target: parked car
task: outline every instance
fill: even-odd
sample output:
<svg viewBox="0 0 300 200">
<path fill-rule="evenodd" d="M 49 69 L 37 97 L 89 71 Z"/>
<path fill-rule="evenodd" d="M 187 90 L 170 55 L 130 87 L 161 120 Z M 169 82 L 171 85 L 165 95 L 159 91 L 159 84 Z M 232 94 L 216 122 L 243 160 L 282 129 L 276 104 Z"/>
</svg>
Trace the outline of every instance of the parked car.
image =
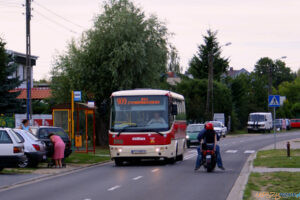
<svg viewBox="0 0 300 200">
<path fill-rule="evenodd" d="M 187 144 L 187 148 L 190 148 L 191 145 L 199 145 L 199 142 L 197 138 L 198 135 L 201 130 L 204 129 L 204 124 L 190 124 L 187 126 L 186 133 L 186 138 Z"/>
<path fill-rule="evenodd" d="M 27 166 L 33 167 L 37 167 L 39 163 L 46 160 L 46 147 L 45 143 L 41 141 L 31 133 L 24 130 L 18 129 L 14 129 L 14 132 L 15 130 L 17 136 L 24 142 L 24 153 L 27 158 L 28 162 L 23 163 L 23 165 L 19 167 L 29 167 Z"/>
<path fill-rule="evenodd" d="M 60 136 L 65 143 L 66 147 L 65 148 L 65 152 L 64 154 L 65 158 L 69 156 L 72 152 L 71 146 L 71 142 L 68 135 L 62 128 L 58 127 L 45 126 L 41 126 L 39 127 L 31 127 L 31 129 L 33 133 L 35 136 L 46 144 L 46 147 L 47 157 L 51 157 L 53 153 L 53 145 L 49 138 L 48 137 L 49 134 L 52 133 L 56 135 Z"/>
<path fill-rule="evenodd" d="M 291 121 L 289 119 L 285 119 L 286 121 L 286 129 L 289 130 L 291 129 Z"/>
<path fill-rule="evenodd" d="M 248 133 L 255 132 L 271 132 L 271 131 L 273 128 L 273 122 L 271 113 L 265 112 L 257 112 L 253 113 L 250 113 L 249 116 L 247 124 Z"/>
<path fill-rule="evenodd" d="M 300 119 L 291 119 L 291 128 L 300 128 Z"/>
<path fill-rule="evenodd" d="M 26 158 L 24 155 L 24 145 L 17 135 L 9 128 L 0 128 L 0 171 L 4 170 L 2 169 L 4 168 L 19 167 L 19 164 L 23 162 Z"/>
<path fill-rule="evenodd" d="M 281 129 L 279 130 L 285 129 L 283 130 L 287 129 L 286 123 L 286 119 L 275 119 L 274 125 L 276 128 L 277 129 Z"/>
<path fill-rule="evenodd" d="M 218 135 L 220 139 L 221 136 L 226 137 L 227 132 L 227 128 L 224 126 L 222 122 L 218 121 L 209 121 L 209 123 L 212 123 L 215 131 Z"/>
</svg>

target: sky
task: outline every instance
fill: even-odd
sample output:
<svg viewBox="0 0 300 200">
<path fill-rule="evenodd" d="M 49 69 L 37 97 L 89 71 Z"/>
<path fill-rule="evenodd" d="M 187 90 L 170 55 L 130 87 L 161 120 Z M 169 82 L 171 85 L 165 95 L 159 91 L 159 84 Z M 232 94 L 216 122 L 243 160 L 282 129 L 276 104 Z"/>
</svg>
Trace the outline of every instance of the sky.
<svg viewBox="0 0 300 200">
<path fill-rule="evenodd" d="M 197 51 L 197 46 L 203 43 L 203 36 L 209 28 L 218 31 L 218 40 L 221 46 L 231 41 L 231 46 L 222 46 L 222 55 L 229 58 L 231 67 L 238 69 L 245 68 L 251 72 L 259 58 L 267 56 L 273 59 L 278 59 L 286 55 L 285 63 L 295 72 L 300 68 L 300 11 L 300 0 L 294 0 L 183 0 L 131 0 L 138 6 L 142 8 L 146 15 L 155 14 L 161 21 L 165 22 L 170 32 L 174 34 L 169 40 L 176 47 L 179 53 L 181 66 L 186 70 L 190 60 Z M 38 56 L 37 64 L 34 68 L 34 79 L 37 80 L 45 78 L 49 79 L 52 66 L 56 56 L 66 51 L 68 42 L 72 39 L 79 39 L 82 33 L 92 27 L 94 18 L 103 11 L 103 0 L 33 0 L 32 5 L 31 36 L 31 54 Z M 25 53 L 25 25 L 24 6 L 25 0 L 0 0 L 0 37 L 5 40 L 7 49 Z"/>
</svg>

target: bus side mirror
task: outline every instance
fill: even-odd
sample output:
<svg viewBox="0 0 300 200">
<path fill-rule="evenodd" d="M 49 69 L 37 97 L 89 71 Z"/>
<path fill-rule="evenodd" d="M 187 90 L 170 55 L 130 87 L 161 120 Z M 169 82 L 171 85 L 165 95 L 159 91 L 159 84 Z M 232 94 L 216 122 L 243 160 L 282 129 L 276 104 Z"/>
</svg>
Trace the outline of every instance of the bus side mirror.
<svg viewBox="0 0 300 200">
<path fill-rule="evenodd" d="M 173 115 L 177 115 L 178 113 L 178 111 L 177 104 L 172 104 L 171 109 L 171 114 Z"/>
</svg>

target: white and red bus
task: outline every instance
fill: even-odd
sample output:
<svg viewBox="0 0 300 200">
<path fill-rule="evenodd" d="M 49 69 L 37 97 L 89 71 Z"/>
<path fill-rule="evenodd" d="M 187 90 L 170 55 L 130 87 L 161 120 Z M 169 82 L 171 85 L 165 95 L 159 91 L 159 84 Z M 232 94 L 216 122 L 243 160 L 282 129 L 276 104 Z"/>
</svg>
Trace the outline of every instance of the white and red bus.
<svg viewBox="0 0 300 200">
<path fill-rule="evenodd" d="M 185 104 L 184 97 L 181 95 L 170 91 L 151 89 L 137 89 L 135 90 L 125 90 L 112 93 L 111 98 L 112 107 L 111 108 L 111 115 L 109 137 L 110 154 L 116 165 L 122 165 L 124 161 L 130 161 L 138 159 L 163 159 L 172 163 L 183 159 L 183 155 L 186 145 L 186 135 Z"/>
</svg>

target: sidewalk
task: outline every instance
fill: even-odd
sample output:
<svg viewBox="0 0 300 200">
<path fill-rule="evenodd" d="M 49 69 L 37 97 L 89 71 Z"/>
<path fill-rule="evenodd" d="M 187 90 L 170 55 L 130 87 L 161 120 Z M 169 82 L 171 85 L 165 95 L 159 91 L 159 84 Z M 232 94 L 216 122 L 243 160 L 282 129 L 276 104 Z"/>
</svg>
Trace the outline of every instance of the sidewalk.
<svg viewBox="0 0 300 200">
<path fill-rule="evenodd" d="M 254 161 L 256 157 L 256 153 L 254 153 L 250 155 L 243 168 L 231 191 L 227 197 L 227 200 L 239 200 L 243 199 L 244 193 L 245 188 L 247 184 L 249 176 L 252 172 L 264 173 L 275 172 L 300 172 L 300 168 L 277 168 L 257 167 L 253 167 L 253 161 Z M 300 149 L 300 138 L 296 139 L 295 139 L 278 142 L 276 144 L 276 149 L 286 149 L 287 147 L 287 142 L 290 142 L 290 148 L 293 149 Z M 274 144 L 273 144 L 260 149 L 261 150 L 269 150 L 274 149 Z"/>
</svg>

